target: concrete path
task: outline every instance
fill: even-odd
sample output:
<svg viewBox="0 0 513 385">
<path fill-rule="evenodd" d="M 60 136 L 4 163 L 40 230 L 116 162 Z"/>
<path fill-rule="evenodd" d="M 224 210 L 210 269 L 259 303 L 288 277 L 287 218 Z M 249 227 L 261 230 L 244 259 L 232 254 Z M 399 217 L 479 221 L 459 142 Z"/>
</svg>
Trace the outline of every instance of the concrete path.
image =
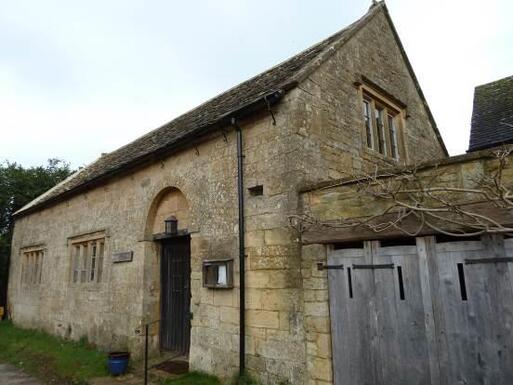
<svg viewBox="0 0 513 385">
<path fill-rule="evenodd" d="M 42 385 L 42 383 L 35 379 L 29 376 L 24 373 L 19 369 L 14 366 L 8 364 L 0 363 L 0 385 Z"/>
</svg>

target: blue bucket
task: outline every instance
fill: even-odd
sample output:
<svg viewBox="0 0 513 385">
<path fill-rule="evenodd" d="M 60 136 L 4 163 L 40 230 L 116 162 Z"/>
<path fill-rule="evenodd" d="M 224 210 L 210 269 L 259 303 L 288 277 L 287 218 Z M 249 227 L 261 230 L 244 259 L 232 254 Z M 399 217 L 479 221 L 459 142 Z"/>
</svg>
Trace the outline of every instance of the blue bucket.
<svg viewBox="0 0 513 385">
<path fill-rule="evenodd" d="M 127 371 L 130 356 L 130 352 L 111 352 L 108 356 L 108 368 L 111 375 L 115 376 L 123 374 Z"/>
</svg>

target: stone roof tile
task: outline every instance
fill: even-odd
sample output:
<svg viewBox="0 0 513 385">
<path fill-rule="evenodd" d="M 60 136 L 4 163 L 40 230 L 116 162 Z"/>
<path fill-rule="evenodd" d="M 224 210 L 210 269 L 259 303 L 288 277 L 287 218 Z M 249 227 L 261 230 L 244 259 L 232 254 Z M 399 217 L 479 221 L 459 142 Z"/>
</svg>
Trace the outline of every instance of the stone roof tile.
<svg viewBox="0 0 513 385">
<path fill-rule="evenodd" d="M 474 151 L 499 146 L 497 145 L 513 143 L 513 75 L 487 84 L 481 85 L 475 88 L 471 126 L 471 131 L 469 147 L 469 151 Z"/>
<path fill-rule="evenodd" d="M 169 153 L 179 144 L 185 142 L 189 139 L 207 134 L 222 120 L 269 95 L 284 93 L 294 87 L 297 82 L 309 74 L 335 51 L 338 46 L 346 41 L 380 9 L 385 7 L 384 3 L 378 3 L 383 5 L 372 6 L 364 16 L 347 27 L 324 40 L 281 63 L 211 99 L 190 111 L 128 144 L 110 153 L 104 155 L 95 161 L 31 202 L 18 211 L 16 215 L 27 213 L 79 190 L 83 190 L 99 179 L 104 179 L 143 161 L 154 158 L 156 154 Z"/>
</svg>

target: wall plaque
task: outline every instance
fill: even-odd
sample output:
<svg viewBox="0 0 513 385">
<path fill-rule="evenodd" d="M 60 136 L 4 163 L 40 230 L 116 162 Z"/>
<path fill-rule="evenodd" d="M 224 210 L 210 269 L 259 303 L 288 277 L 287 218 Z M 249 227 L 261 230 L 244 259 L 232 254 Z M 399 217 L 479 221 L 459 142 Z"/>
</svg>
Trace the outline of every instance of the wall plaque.
<svg viewBox="0 0 513 385">
<path fill-rule="evenodd" d="M 112 262 L 114 263 L 127 262 L 131 262 L 133 259 L 133 251 L 127 251 L 129 252 L 124 252 L 114 253 L 112 256 Z"/>
</svg>

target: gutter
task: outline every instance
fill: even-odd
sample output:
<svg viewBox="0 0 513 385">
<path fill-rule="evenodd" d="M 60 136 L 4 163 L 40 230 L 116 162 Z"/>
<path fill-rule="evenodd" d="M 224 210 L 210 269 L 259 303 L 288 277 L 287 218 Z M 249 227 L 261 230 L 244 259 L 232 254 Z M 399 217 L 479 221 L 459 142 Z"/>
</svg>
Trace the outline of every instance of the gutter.
<svg viewBox="0 0 513 385">
<path fill-rule="evenodd" d="M 235 115 L 240 119 L 245 118 L 258 111 L 266 109 L 280 101 L 287 91 L 295 87 L 295 83 L 291 82 L 282 86 L 281 88 L 270 91 L 249 102 L 237 109 L 229 112 L 219 117 L 217 121 L 209 125 L 197 128 L 190 133 L 178 139 L 166 147 L 128 162 L 119 167 L 106 172 L 69 190 L 64 191 L 52 198 L 21 211 L 14 213 L 14 218 L 19 218 L 42 209 L 53 205 L 80 193 L 91 189 L 99 185 L 116 176 L 121 176 L 129 174 L 133 169 L 154 163 L 176 152 L 187 148 L 201 141 L 205 136 L 232 124 L 230 119 Z"/>
<path fill-rule="evenodd" d="M 237 151 L 237 180 L 238 202 L 238 227 L 239 249 L 239 308 L 240 312 L 239 317 L 239 376 L 242 377 L 245 372 L 245 231 L 244 208 L 244 185 L 243 158 L 244 160 L 243 149 L 242 132 L 236 118 L 231 118 L 231 124 L 236 131 L 237 143 L 236 141 Z"/>
</svg>

